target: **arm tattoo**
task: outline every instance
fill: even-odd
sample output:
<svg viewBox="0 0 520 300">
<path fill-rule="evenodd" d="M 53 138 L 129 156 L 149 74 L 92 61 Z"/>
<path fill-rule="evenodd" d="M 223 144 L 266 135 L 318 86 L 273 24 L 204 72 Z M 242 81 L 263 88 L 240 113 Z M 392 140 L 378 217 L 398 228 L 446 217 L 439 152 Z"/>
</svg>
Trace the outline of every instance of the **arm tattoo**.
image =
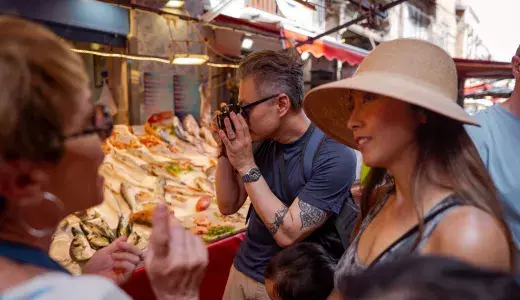
<svg viewBox="0 0 520 300">
<path fill-rule="evenodd" d="M 270 223 L 266 224 L 269 231 L 272 235 L 276 234 L 276 233 L 281 225 L 283 225 L 283 221 L 285 216 L 288 212 L 288 208 L 284 206 L 282 206 L 275 214 L 275 219 L 273 223 Z"/>
<path fill-rule="evenodd" d="M 300 211 L 300 216 L 302 224 L 302 229 L 305 227 L 311 227 L 322 222 L 326 219 L 327 215 L 328 214 L 324 211 L 320 209 L 308 204 L 303 201 L 299 200 L 299 205 L 301 212 Z"/>
</svg>

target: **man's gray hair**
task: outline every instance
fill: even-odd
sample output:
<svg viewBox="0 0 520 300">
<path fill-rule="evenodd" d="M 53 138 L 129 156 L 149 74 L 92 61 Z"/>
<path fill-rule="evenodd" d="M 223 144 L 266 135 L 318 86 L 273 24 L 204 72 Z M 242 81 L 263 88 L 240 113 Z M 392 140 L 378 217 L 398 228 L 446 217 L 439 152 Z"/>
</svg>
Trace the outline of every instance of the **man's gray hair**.
<svg viewBox="0 0 520 300">
<path fill-rule="evenodd" d="M 262 98 L 279 93 L 284 93 L 289 97 L 292 107 L 299 109 L 301 106 L 304 94 L 303 71 L 303 63 L 298 52 L 292 48 L 278 51 L 268 50 L 257 51 L 250 54 L 240 63 L 238 71 L 238 79 L 243 80 L 250 77 L 254 78 L 255 88 Z"/>
</svg>

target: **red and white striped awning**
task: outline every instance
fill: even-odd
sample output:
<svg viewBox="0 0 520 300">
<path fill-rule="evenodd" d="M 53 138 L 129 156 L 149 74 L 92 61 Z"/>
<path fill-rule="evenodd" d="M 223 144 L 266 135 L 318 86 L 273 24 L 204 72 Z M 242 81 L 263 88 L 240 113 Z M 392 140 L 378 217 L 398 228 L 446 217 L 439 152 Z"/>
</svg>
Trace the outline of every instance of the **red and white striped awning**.
<svg viewBox="0 0 520 300">
<path fill-rule="evenodd" d="M 329 40 L 319 39 L 307 44 L 305 44 L 297 48 L 300 53 L 307 52 L 318 58 L 324 56 L 327 60 L 332 60 L 336 59 L 344 63 L 347 63 L 352 66 L 360 64 L 368 52 L 353 46 Z M 308 40 L 309 36 L 286 29 L 282 29 L 282 36 L 287 39 L 283 42 L 285 47 L 290 47 L 296 42 Z"/>
</svg>

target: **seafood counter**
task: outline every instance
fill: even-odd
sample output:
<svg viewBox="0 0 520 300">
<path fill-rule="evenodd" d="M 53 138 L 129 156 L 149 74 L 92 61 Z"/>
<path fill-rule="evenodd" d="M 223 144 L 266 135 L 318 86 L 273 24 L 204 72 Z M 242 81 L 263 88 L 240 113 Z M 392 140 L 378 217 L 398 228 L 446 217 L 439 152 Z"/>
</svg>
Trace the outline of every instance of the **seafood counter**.
<svg viewBox="0 0 520 300">
<path fill-rule="evenodd" d="M 199 235 L 208 243 L 213 242 L 241 231 L 245 230 L 245 220 L 250 203 L 249 200 L 236 214 L 225 216 L 219 213 L 216 201 L 214 184 L 218 150 L 217 145 L 208 128 L 200 127 L 190 114 L 181 121 L 171 112 L 163 112 L 150 117 L 144 126 L 131 127 L 123 125 L 116 125 L 110 138 L 103 142 L 102 146 L 106 156 L 99 172 L 104 178 L 104 200 L 102 204 L 86 211 L 74 213 L 63 220 L 53 237 L 50 252 L 51 257 L 68 269 L 72 274 L 80 274 L 82 266 L 89 260 L 96 251 L 106 246 L 119 237 L 126 236 L 130 242 L 142 249 L 146 248 L 151 231 L 153 211 L 158 203 L 166 204 L 171 214 L 178 218 L 186 228 Z"/>
</svg>

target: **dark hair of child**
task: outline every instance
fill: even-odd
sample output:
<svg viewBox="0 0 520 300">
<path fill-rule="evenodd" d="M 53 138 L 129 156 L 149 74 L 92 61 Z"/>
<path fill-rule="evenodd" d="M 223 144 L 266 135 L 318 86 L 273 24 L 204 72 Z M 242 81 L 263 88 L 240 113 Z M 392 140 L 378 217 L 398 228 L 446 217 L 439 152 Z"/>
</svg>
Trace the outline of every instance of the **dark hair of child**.
<svg viewBox="0 0 520 300">
<path fill-rule="evenodd" d="M 306 300 L 326 300 L 334 288 L 334 269 L 336 262 L 319 244 L 302 242 L 291 246 L 281 251 L 270 261 L 265 270 L 264 277 L 265 279 L 273 282 L 273 289 L 276 299 L 289 300 L 295 299 Z"/>
</svg>

